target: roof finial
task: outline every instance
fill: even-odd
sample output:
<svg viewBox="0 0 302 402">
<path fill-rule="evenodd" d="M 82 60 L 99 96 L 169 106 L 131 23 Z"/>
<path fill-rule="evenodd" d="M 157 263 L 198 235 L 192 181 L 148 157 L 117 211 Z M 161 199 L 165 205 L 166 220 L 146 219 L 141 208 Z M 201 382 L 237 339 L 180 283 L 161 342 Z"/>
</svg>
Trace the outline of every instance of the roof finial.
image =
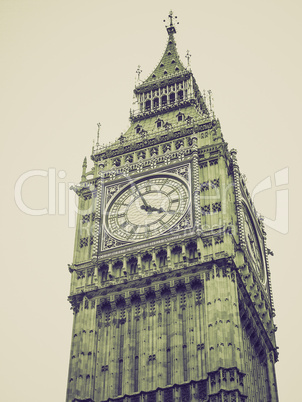
<svg viewBox="0 0 302 402">
<path fill-rule="evenodd" d="M 99 137 L 100 131 L 101 123 L 97 123 L 98 129 L 97 134 L 97 138 L 96 147 L 98 150 L 99 146 Z"/>
<path fill-rule="evenodd" d="M 173 11 L 171 10 L 168 16 L 170 20 L 170 24 L 168 27 L 166 24 L 166 28 L 168 33 L 169 34 L 173 33 L 172 34 L 176 33 L 176 30 L 173 24 L 173 19 L 175 19 L 178 17 L 173 15 Z M 166 22 L 166 20 L 164 20 L 162 21 Z M 177 23 L 178 25 L 178 22 Z"/>
<path fill-rule="evenodd" d="M 81 181 L 85 181 L 86 177 L 87 162 L 87 158 L 85 156 L 82 167 L 82 172 Z"/>
<path fill-rule="evenodd" d="M 187 67 L 189 70 L 190 66 L 190 61 L 191 55 L 189 51 L 188 49 L 185 57 L 187 58 Z"/>
<path fill-rule="evenodd" d="M 210 113 L 214 116 L 213 117 L 215 116 L 214 111 L 214 107 L 213 100 L 212 91 L 210 90 L 208 90 L 209 104 Z"/>
<path fill-rule="evenodd" d="M 137 81 L 141 80 L 140 79 L 140 75 L 142 71 L 141 67 L 139 64 L 138 67 L 136 71 L 137 75 Z"/>
</svg>

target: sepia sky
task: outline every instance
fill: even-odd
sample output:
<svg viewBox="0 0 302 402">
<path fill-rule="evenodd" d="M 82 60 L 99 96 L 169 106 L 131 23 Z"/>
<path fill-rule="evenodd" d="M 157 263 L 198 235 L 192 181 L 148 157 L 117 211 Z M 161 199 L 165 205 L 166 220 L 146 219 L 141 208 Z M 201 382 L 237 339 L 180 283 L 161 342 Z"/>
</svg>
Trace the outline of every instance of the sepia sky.
<svg viewBox="0 0 302 402">
<path fill-rule="evenodd" d="M 297 0 L 257 0 L 252 2 L 232 0 L 143 1 L 67 0 L 0 0 L 0 64 L 1 202 L 1 335 L 0 377 L 1 399 L 6 402 L 44 402 L 65 401 L 72 323 L 72 312 L 67 301 L 70 277 L 66 264 L 72 263 L 75 207 L 69 186 L 79 181 L 84 157 L 90 158 L 92 142 L 96 137 L 97 123 L 101 123 L 101 142 L 106 143 L 118 137 L 128 126 L 137 66 L 141 66 L 143 80 L 150 74 L 159 61 L 166 45 L 167 37 L 164 21 L 172 7 L 178 18 L 176 41 L 181 59 L 186 66 L 185 52 L 190 49 L 192 69 L 200 89 L 212 90 L 215 113 L 220 120 L 224 137 L 230 148 L 236 148 L 241 172 L 246 175 L 248 187 L 258 210 L 266 218 L 269 247 L 275 254 L 269 258 L 276 312 L 277 338 L 280 354 L 279 361 L 276 365 L 280 401 L 298 400 L 301 369 L 301 292 L 302 272 L 299 254 L 301 238 L 301 150 L 302 71 L 301 48 L 301 3 Z"/>
</svg>

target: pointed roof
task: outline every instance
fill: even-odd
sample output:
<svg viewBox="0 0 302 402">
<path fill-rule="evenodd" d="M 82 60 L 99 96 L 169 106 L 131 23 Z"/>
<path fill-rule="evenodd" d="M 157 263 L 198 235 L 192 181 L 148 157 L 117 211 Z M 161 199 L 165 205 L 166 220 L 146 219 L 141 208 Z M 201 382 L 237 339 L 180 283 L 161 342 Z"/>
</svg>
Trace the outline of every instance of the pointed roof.
<svg viewBox="0 0 302 402">
<path fill-rule="evenodd" d="M 190 67 L 186 68 L 180 59 L 174 37 L 176 30 L 172 20 L 176 18 L 171 11 L 169 15 L 170 23 L 166 27 L 168 35 L 168 41 L 164 52 L 158 64 L 151 74 L 143 82 L 139 80 L 139 76 L 141 72 L 140 66 L 137 71 L 139 84 L 135 86 L 134 93 L 136 99 L 134 103 L 135 109 L 130 111 L 130 120 L 132 123 L 146 119 L 154 115 L 165 114 L 169 110 L 179 109 L 193 104 L 206 114 L 207 108 L 197 85 Z M 168 86 L 170 87 L 168 93 L 163 89 Z M 191 55 L 187 52 L 188 63 Z M 174 97 L 169 93 L 174 89 Z M 158 97 L 157 102 L 155 102 L 155 97 Z M 180 88 L 186 88 L 184 92 Z"/>
<path fill-rule="evenodd" d="M 176 43 L 174 37 L 173 31 L 169 33 L 168 42 L 164 53 L 160 61 L 157 66 L 147 79 L 143 82 L 146 83 L 155 80 L 164 78 L 169 75 L 169 76 L 178 74 L 182 72 L 186 71 L 186 69 L 183 65 L 178 54 Z"/>
<path fill-rule="evenodd" d="M 173 24 L 173 16 L 172 10 L 169 15 L 170 21 L 170 25 L 166 27 L 168 34 L 168 40 L 166 48 L 164 53 L 160 61 L 157 66 L 154 70 L 150 75 L 142 84 L 146 84 L 152 81 L 165 78 L 168 76 L 178 75 L 178 74 L 187 70 L 182 63 L 179 57 L 174 36 L 176 32 L 175 26 Z"/>
</svg>

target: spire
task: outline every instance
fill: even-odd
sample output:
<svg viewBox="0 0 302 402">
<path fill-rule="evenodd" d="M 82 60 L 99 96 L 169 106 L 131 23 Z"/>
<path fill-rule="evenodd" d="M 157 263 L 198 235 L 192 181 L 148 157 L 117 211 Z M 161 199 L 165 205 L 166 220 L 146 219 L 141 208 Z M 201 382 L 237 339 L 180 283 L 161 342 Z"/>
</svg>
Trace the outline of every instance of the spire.
<svg viewBox="0 0 302 402">
<path fill-rule="evenodd" d="M 85 156 L 82 167 L 82 172 L 81 181 L 85 181 L 86 179 L 86 175 L 87 163 L 87 159 Z"/>
<path fill-rule="evenodd" d="M 178 54 L 176 43 L 174 37 L 176 30 L 173 22 L 177 17 L 173 15 L 173 11 L 170 11 L 169 16 L 170 22 L 166 27 L 168 34 L 168 42 L 164 53 L 159 63 L 149 77 L 145 80 L 143 84 L 147 83 L 150 81 L 161 79 L 170 76 L 177 75 L 182 72 L 186 71 L 186 69 L 182 63 Z"/>
<path fill-rule="evenodd" d="M 188 49 L 185 57 L 187 58 L 187 68 L 190 69 L 190 61 L 191 55 Z"/>
<path fill-rule="evenodd" d="M 176 16 L 171 11 L 169 15 L 169 19 L 166 27 L 168 35 L 168 41 L 164 52 L 158 64 L 151 74 L 143 82 L 139 81 L 141 71 L 140 67 L 136 72 L 138 76 L 134 92 L 133 110 L 130 111 L 130 121 L 133 123 L 158 114 L 165 113 L 169 110 L 174 110 L 194 105 L 197 112 L 201 114 L 208 115 L 208 111 L 204 100 L 195 81 L 190 65 L 190 52 L 186 53 L 187 63 L 187 68 L 181 61 L 178 53 L 174 36 L 176 34 L 175 23 Z"/>
<path fill-rule="evenodd" d="M 98 149 L 99 145 L 99 139 L 100 131 L 101 123 L 97 123 L 98 128 L 97 135 L 97 139 L 96 146 Z"/>
</svg>

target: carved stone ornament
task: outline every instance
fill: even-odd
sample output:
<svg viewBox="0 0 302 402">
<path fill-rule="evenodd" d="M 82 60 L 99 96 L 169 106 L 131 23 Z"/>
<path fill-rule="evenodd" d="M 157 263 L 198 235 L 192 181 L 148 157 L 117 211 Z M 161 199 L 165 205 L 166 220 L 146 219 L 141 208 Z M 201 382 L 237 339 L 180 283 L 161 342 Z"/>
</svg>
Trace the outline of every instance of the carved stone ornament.
<svg viewBox="0 0 302 402">
<path fill-rule="evenodd" d="M 121 246 L 128 243 L 117 240 L 110 236 L 104 228 L 103 230 L 103 249 L 105 250 Z"/>
<path fill-rule="evenodd" d="M 177 175 L 182 177 L 183 178 L 187 181 L 189 181 L 189 165 L 184 165 L 177 168 L 167 170 L 169 171 L 167 172 L 173 173 Z"/>
<path fill-rule="evenodd" d="M 209 238 L 204 238 L 202 239 L 203 245 L 205 248 L 212 246 L 212 239 L 211 237 Z"/>
<path fill-rule="evenodd" d="M 107 203 L 115 193 L 119 190 L 119 186 L 117 185 L 113 185 L 115 186 L 110 186 L 106 188 L 106 197 Z"/>
<path fill-rule="evenodd" d="M 189 210 L 183 218 L 182 218 L 180 222 L 169 230 L 170 233 L 183 230 L 187 229 L 192 228 L 192 224 L 191 213 Z"/>
</svg>

